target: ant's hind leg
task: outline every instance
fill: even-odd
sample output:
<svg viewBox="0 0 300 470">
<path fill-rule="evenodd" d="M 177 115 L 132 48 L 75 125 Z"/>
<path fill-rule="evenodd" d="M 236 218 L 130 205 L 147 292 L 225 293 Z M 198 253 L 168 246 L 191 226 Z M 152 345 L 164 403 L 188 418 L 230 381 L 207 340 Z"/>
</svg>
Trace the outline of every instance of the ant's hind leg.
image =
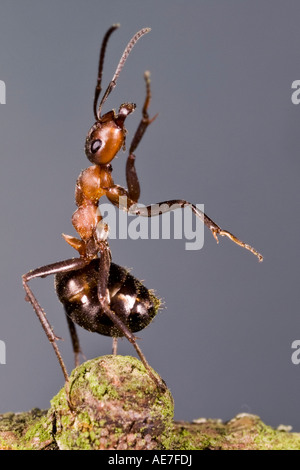
<svg viewBox="0 0 300 470">
<path fill-rule="evenodd" d="M 166 390 L 166 386 L 159 377 L 154 374 L 144 355 L 141 350 L 136 341 L 135 337 L 129 329 L 119 317 L 110 309 L 107 288 L 110 269 L 110 265 L 111 261 L 110 256 L 110 252 L 108 246 L 103 245 L 102 249 L 100 253 L 99 264 L 99 274 L 100 272 L 98 287 L 98 297 L 101 307 L 105 313 L 108 317 L 128 340 L 132 344 L 141 360 L 148 374 L 151 378 L 157 385 L 162 391 Z"/>
</svg>

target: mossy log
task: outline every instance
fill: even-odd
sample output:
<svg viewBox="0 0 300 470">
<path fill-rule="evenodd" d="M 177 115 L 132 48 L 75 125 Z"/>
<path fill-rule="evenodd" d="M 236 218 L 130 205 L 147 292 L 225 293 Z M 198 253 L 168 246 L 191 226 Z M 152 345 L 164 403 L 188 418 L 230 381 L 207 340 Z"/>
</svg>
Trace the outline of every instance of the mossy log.
<svg viewBox="0 0 300 470">
<path fill-rule="evenodd" d="M 116 356 L 105 356 L 86 362 L 74 370 L 70 377 L 68 394 L 65 387 L 52 399 L 50 409 L 43 411 L 37 409 L 22 413 L 7 413 L 0 415 L 0 449 L 5 450 L 149 450 L 222 450 L 300 450 L 300 433 L 289 433 L 286 427 L 274 429 L 266 425 L 256 415 L 240 414 L 225 424 L 221 420 L 197 419 L 192 422 L 173 422 L 173 399 L 169 390 L 163 391 L 159 390 L 138 359 L 132 357 Z"/>
</svg>

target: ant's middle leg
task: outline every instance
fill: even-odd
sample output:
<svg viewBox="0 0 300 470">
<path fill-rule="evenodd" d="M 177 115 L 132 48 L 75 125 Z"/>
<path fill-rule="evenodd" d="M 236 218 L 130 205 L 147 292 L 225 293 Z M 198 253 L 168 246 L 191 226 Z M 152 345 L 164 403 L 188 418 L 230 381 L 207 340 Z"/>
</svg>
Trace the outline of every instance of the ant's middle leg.
<svg viewBox="0 0 300 470">
<path fill-rule="evenodd" d="M 159 215 L 176 209 L 181 208 L 189 207 L 192 211 L 204 224 L 212 233 L 218 244 L 218 235 L 228 237 L 232 241 L 243 248 L 249 251 L 257 257 L 259 261 L 263 261 L 263 256 L 253 247 L 237 238 L 236 236 L 231 233 L 227 231 L 222 229 L 211 219 L 207 215 L 194 205 L 184 200 L 170 200 L 143 207 L 139 207 L 136 205 L 131 206 L 129 209 L 129 213 L 134 215 L 138 215 L 146 217 L 150 217 Z"/>
<path fill-rule="evenodd" d="M 121 209 L 124 210 L 133 215 L 137 215 L 145 217 L 150 217 L 157 216 L 170 211 L 182 208 L 189 207 L 192 211 L 204 224 L 211 232 L 218 244 L 218 235 L 227 237 L 236 244 L 249 251 L 257 257 L 259 261 L 263 261 L 263 256 L 253 247 L 237 238 L 237 237 L 228 231 L 224 230 L 220 227 L 202 211 L 194 205 L 185 200 L 170 200 L 141 207 L 129 198 L 129 193 L 123 188 L 117 185 L 115 185 L 109 189 L 106 194 L 107 198 L 115 205 Z"/>
<path fill-rule="evenodd" d="M 80 364 L 80 354 L 82 354 L 82 352 L 80 346 L 79 340 L 74 322 L 71 319 L 67 314 L 66 316 L 67 322 L 71 338 L 72 346 L 74 354 L 75 362 L 75 367 L 79 366 Z"/>
<path fill-rule="evenodd" d="M 148 110 L 151 98 L 150 79 L 150 73 L 146 70 L 144 77 L 146 84 L 146 96 L 142 111 L 142 118 L 131 143 L 129 151 L 129 155 L 127 159 L 126 168 L 126 178 L 128 190 L 129 198 L 133 200 L 136 204 L 138 202 L 140 195 L 140 186 L 135 166 L 135 157 L 134 153 L 145 132 L 147 128 L 155 119 L 157 115 L 150 119 L 149 117 Z"/>
<path fill-rule="evenodd" d="M 82 268 L 89 262 L 80 258 L 76 258 L 55 263 L 30 271 L 22 277 L 24 289 L 26 293 L 26 300 L 30 302 L 36 314 L 39 319 L 48 339 L 51 344 L 58 359 L 66 382 L 68 382 L 68 375 L 67 370 L 56 342 L 59 338 L 55 335 L 43 309 L 38 302 L 31 289 L 28 284 L 33 278 L 42 278 L 59 273 L 67 272 Z"/>
</svg>

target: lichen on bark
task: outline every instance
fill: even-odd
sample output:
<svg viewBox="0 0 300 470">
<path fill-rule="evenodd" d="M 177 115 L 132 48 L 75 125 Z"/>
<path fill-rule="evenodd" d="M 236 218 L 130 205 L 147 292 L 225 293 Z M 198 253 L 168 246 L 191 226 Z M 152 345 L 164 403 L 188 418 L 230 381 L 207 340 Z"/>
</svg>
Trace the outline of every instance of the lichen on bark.
<svg viewBox="0 0 300 470">
<path fill-rule="evenodd" d="M 65 386 L 52 400 L 50 409 L 43 411 L 36 409 L 26 413 L 6 413 L 0 416 L 0 449 L 27 450 L 98 450 L 106 449 L 117 450 L 158 450 L 162 449 L 173 450 L 260 450 L 267 449 L 300 450 L 300 434 L 276 430 L 264 424 L 258 416 L 246 414 L 238 415 L 225 424 L 220 420 L 200 419 L 190 422 L 173 422 L 173 399 L 169 390 L 162 392 L 149 376 L 141 362 L 136 358 L 120 356 L 105 356 L 86 362 L 74 370 L 70 376 L 68 404 Z"/>
</svg>

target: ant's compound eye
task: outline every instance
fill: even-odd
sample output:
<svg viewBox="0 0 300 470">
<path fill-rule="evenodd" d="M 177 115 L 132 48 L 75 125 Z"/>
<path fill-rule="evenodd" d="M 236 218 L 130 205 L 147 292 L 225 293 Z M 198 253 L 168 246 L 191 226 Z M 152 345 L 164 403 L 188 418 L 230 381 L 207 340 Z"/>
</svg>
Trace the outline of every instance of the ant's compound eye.
<svg viewBox="0 0 300 470">
<path fill-rule="evenodd" d="M 94 140 L 91 144 L 91 152 L 94 154 L 100 149 L 102 145 L 102 141 L 99 139 Z"/>
</svg>

